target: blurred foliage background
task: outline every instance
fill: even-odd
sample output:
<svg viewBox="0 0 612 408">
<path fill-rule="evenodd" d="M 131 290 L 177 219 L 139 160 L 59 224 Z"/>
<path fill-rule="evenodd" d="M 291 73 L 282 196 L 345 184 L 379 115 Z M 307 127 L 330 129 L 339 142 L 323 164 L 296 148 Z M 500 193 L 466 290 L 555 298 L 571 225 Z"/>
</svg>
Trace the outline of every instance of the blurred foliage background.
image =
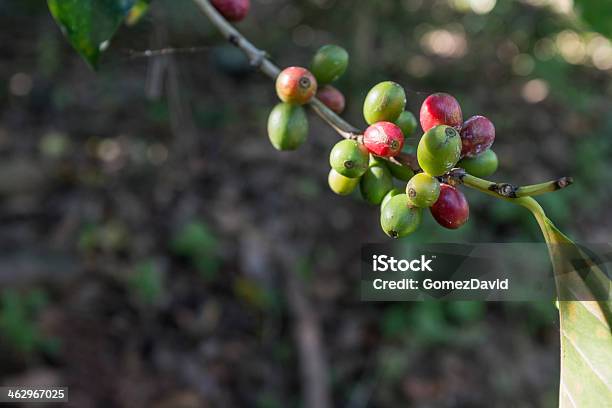
<svg viewBox="0 0 612 408">
<path fill-rule="evenodd" d="M 378 211 L 359 199 L 334 196 L 326 187 L 327 155 L 338 136 L 313 115 L 308 144 L 298 153 L 278 153 L 269 144 L 264 126 L 276 98 L 270 81 L 252 70 L 240 52 L 225 43 L 190 1 L 156 0 L 137 25 L 122 27 L 97 72 L 92 72 L 65 41 L 42 1 L 6 1 L 0 3 L 0 217 L 0 384 L 69 385 L 71 405 L 81 407 L 301 406 L 309 399 L 311 360 L 320 362 L 322 388 L 336 406 L 497 407 L 556 406 L 558 367 L 558 323 L 554 306 L 547 303 L 360 303 L 358 289 L 361 244 L 387 241 L 378 224 Z M 491 118 L 498 129 L 495 145 L 502 166 L 494 179 L 524 185 L 571 174 L 577 182 L 571 188 L 540 198 L 550 218 L 576 241 L 607 242 L 612 224 L 607 166 L 612 158 L 612 44 L 608 38 L 612 15 L 604 2 L 577 0 L 405 0 L 401 1 L 253 0 L 251 14 L 238 28 L 281 65 L 307 65 L 315 49 L 326 43 L 338 43 L 350 51 L 351 67 L 338 86 L 348 98 L 347 120 L 362 127 L 361 104 L 369 88 L 380 80 L 393 79 L 406 87 L 409 108 L 416 114 L 424 97 L 438 90 L 454 94 L 462 105 L 465 117 L 480 113 Z M 418 233 L 407 239 L 422 242 L 495 242 L 542 241 L 535 222 L 524 209 L 466 190 L 471 207 L 471 221 L 460 231 L 441 230 L 428 216 Z M 155 57 L 143 57 L 143 49 L 196 47 Z"/>
</svg>

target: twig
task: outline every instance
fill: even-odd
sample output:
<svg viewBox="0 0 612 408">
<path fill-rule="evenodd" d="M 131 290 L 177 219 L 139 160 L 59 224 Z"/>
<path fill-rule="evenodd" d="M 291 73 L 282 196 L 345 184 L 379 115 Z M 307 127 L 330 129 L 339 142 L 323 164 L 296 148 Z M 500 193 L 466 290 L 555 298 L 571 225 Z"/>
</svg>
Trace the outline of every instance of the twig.
<svg viewBox="0 0 612 408">
<path fill-rule="evenodd" d="M 345 138 L 357 140 L 362 136 L 362 132 L 358 129 L 347 122 L 332 111 L 322 102 L 318 98 L 313 98 L 310 103 L 311 108 L 327 123 Z"/>
<path fill-rule="evenodd" d="M 516 196 L 519 197 L 535 196 L 549 192 L 553 192 L 564 188 L 570 185 L 574 182 L 572 177 L 562 177 L 562 178 L 555 180 L 543 183 L 533 185 L 525 186 L 518 187 L 516 191 Z"/>
<path fill-rule="evenodd" d="M 123 52 L 127 53 L 129 58 L 146 58 L 162 56 L 177 54 L 190 54 L 197 53 L 210 50 L 210 47 L 206 46 L 195 46 L 191 47 L 171 48 L 152 49 L 142 50 L 143 51 L 128 49 Z"/>
<path fill-rule="evenodd" d="M 184 157 L 183 153 L 188 153 L 192 152 L 197 139 L 190 105 L 186 95 L 181 92 L 179 68 L 172 53 L 166 53 L 158 58 L 150 60 L 150 80 L 147 89 L 149 95 L 156 99 L 160 98 L 165 90 L 170 116 L 170 123 L 172 132 L 174 136 L 172 149 L 178 153 L 175 157 Z M 159 9 L 153 9 L 152 14 L 156 21 L 152 47 L 157 48 L 166 43 L 168 38 L 167 27 Z"/>
<path fill-rule="evenodd" d="M 256 47 L 221 16 L 208 0 L 193 0 L 196 4 L 218 29 L 224 37 L 224 38 L 244 52 L 249 60 L 250 64 L 272 79 L 275 79 L 281 71 L 268 57 L 266 52 Z M 317 114 L 343 137 L 351 139 L 357 139 L 362 133 L 359 129 L 353 126 L 337 115 L 323 104 L 319 99 L 313 98 L 309 104 Z"/>
<path fill-rule="evenodd" d="M 559 179 L 533 185 L 523 186 L 518 186 L 507 183 L 497 183 L 482 179 L 471 175 L 461 168 L 455 168 L 441 178 L 451 184 L 463 184 L 468 187 L 478 190 L 487 194 L 502 198 L 511 199 L 540 195 L 549 192 L 553 192 L 571 185 L 574 180 L 570 177 L 563 177 Z"/>
</svg>

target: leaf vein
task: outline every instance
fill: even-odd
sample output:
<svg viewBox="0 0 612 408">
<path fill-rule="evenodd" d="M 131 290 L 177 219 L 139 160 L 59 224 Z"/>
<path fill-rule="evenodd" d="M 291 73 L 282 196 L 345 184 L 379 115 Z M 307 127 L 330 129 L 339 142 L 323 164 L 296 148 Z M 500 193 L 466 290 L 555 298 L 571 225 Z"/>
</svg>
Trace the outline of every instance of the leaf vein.
<svg viewBox="0 0 612 408">
<path fill-rule="evenodd" d="M 596 375 L 601 381 L 608 389 L 612 388 L 612 387 L 607 381 L 605 377 L 593 366 L 591 362 L 584 353 L 577 345 L 568 335 L 565 329 L 562 329 L 562 333 L 564 337 L 568 340 L 569 344 L 574 348 L 587 365 Z"/>
<path fill-rule="evenodd" d="M 577 407 L 577 406 L 571 394 L 567 388 L 564 381 L 561 380 L 560 385 L 563 392 L 567 395 L 568 399 L 573 407 Z"/>
</svg>

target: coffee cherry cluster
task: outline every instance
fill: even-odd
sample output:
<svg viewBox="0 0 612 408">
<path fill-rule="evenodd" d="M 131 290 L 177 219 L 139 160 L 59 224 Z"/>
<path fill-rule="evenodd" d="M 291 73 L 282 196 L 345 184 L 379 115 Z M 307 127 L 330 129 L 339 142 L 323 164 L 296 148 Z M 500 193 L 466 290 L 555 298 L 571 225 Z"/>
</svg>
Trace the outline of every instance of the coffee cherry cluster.
<svg viewBox="0 0 612 408">
<path fill-rule="evenodd" d="M 345 71 L 348 65 L 348 53 L 341 47 L 334 45 L 325 45 L 319 49 L 313 58 L 310 70 L 302 67 L 289 67 L 283 70 L 277 77 L 275 86 L 277 95 L 282 102 L 273 108 L 268 119 L 268 134 L 272 145 L 278 150 L 296 150 L 306 140 L 308 132 L 308 123 L 305 111 L 302 105 L 309 103 L 315 95 L 330 109 L 337 114 L 341 114 L 345 106 L 345 99 L 342 93 L 328 83 L 339 78 Z M 330 180 L 337 184 L 342 183 L 340 178 L 330 175 Z M 341 195 L 344 190 L 340 188 L 336 192 Z"/>
<path fill-rule="evenodd" d="M 334 192 L 344 195 L 348 194 L 359 185 L 362 196 L 367 202 L 381 207 L 380 221 L 383 231 L 388 235 L 395 238 L 403 237 L 415 231 L 421 222 L 423 209 L 429 208 L 434 219 L 445 228 L 456 229 L 465 224 L 469 217 L 469 205 L 464 195 L 457 187 L 442 182 L 449 171 L 458 166 L 478 177 L 486 177 L 497 170 L 497 155 L 490 149 L 495 137 L 495 130 L 492 122 L 483 116 L 474 116 L 464 122 L 460 105 L 453 96 L 443 93 L 436 93 L 425 99 L 420 110 L 419 121 L 424 132 L 415 150 L 419 166 L 423 171 L 416 174 L 409 168 L 387 160 L 401 153 L 406 138 L 414 132 L 417 126 L 416 118 L 410 112 L 405 110 L 406 98 L 403 88 L 394 82 L 387 81 L 378 84 L 371 89 L 365 99 L 363 109 L 364 118 L 369 125 L 363 136 L 363 143 L 351 140 L 344 140 L 336 144 L 331 151 L 329 185 Z M 393 179 L 407 182 L 404 189 L 397 188 Z"/>
<path fill-rule="evenodd" d="M 415 231 L 421 223 L 423 210 L 428 208 L 434 219 L 445 228 L 456 229 L 465 224 L 469 217 L 469 205 L 463 193 L 455 186 L 443 182 L 454 167 L 461 167 L 473 176 L 485 177 L 495 172 L 498 165 L 497 155 L 490 149 L 495 139 L 495 126 L 485 116 L 473 116 L 464 122 L 461 107 L 454 97 L 445 93 L 436 93 L 427 97 L 421 106 L 419 120 L 423 133 L 416 147 L 416 156 L 421 172 L 415 173 L 410 167 L 401 165 L 393 158 L 403 151 L 408 138 L 414 133 L 418 125 L 416 117 L 406 109 L 406 94 L 401 85 L 391 81 L 377 83 L 366 95 L 363 105 L 363 115 L 368 127 L 360 138 L 342 139 L 332 147 L 329 157 L 328 185 L 333 192 L 339 195 L 350 195 L 358 186 L 364 201 L 381 207 L 380 221 L 383 231 L 392 238 L 404 237 Z M 329 84 L 346 72 L 349 56 L 345 50 L 335 45 L 327 45 L 317 50 L 309 69 L 299 67 L 290 67 L 283 70 L 276 79 L 276 92 L 281 102 L 271 112 L 268 122 L 268 132 L 271 143 L 277 150 L 295 150 L 305 141 L 308 131 L 308 121 L 303 107 L 315 96 L 337 115 L 343 111 L 345 103 L 343 94 Z"/>
<path fill-rule="evenodd" d="M 469 217 L 469 205 L 464 195 L 457 187 L 440 182 L 443 176 L 456 166 L 461 167 L 474 176 L 483 177 L 490 175 L 496 171 L 498 163 L 496 155 L 490 148 L 495 138 L 495 128 L 491 121 L 483 116 L 474 116 L 463 122 L 463 115 L 458 101 L 450 95 L 443 93 L 437 93 L 427 97 L 421 106 L 419 120 L 424 133 L 417 146 L 417 160 L 423 172 L 415 175 L 407 182 L 405 195 L 388 192 L 394 196 L 383 206 L 381 213 L 381 226 L 388 235 L 394 237 L 405 236 L 414 231 L 421 218 L 415 215 L 420 209 L 429 208 L 433 217 L 441 226 L 451 229 L 457 229 L 466 223 Z"/>
<path fill-rule="evenodd" d="M 464 168 L 469 173 L 478 177 L 485 177 L 495 172 L 498 164 L 497 157 L 490 148 L 495 138 L 495 128 L 491 121 L 483 116 L 473 116 L 464 122 L 460 105 L 453 96 L 443 93 L 436 93 L 426 98 L 421 107 L 419 120 L 424 133 L 417 146 L 417 160 L 423 172 L 413 176 L 407 183 L 405 197 L 401 194 L 396 194 L 388 201 L 388 205 L 395 203 L 393 208 L 383 207 L 381 213 L 381 226 L 389 236 L 398 237 L 407 235 L 417 228 L 413 225 L 420 221 L 419 217 L 414 215 L 417 209 L 429 208 L 433 217 L 441 226 L 451 229 L 457 229 L 466 223 L 469 217 L 469 205 L 463 193 L 454 186 L 440 182 L 444 175 L 457 166 Z"/>
</svg>

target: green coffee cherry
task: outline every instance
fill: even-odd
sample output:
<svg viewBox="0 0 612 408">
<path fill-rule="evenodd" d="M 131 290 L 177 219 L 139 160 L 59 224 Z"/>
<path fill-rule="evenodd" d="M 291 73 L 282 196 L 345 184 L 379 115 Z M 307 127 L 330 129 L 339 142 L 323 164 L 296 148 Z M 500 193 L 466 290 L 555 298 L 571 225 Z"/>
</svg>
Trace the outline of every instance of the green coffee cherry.
<svg viewBox="0 0 612 408">
<path fill-rule="evenodd" d="M 370 155 L 369 165 L 379 164 L 384 165 L 388 168 L 392 176 L 399 180 L 406 181 L 410 180 L 414 175 L 414 173 L 412 169 L 406 166 L 399 165 L 383 159 L 374 155 Z"/>
<path fill-rule="evenodd" d="M 422 208 L 426 208 L 432 206 L 438 198 L 440 193 L 440 183 L 436 178 L 426 173 L 418 173 L 408 183 L 406 189 L 406 194 L 411 205 Z"/>
<path fill-rule="evenodd" d="M 369 166 L 376 166 L 374 165 L 386 166 L 389 162 L 381 157 L 370 154 L 369 157 Z"/>
<path fill-rule="evenodd" d="M 479 178 L 490 176 L 497 170 L 498 164 L 498 159 L 496 154 L 490 148 L 484 152 L 474 157 L 466 157 L 459 161 L 457 166 L 462 168 L 472 175 Z"/>
<path fill-rule="evenodd" d="M 350 178 L 356 178 L 362 176 L 368 168 L 368 151 L 363 145 L 354 140 L 345 139 L 337 143 L 332 149 L 330 153 L 330 165 L 335 171 L 344 176 Z"/>
<path fill-rule="evenodd" d="M 331 169 L 328 176 L 328 183 L 331 190 L 335 193 L 339 195 L 348 195 L 353 192 L 356 187 L 359 183 L 360 178 L 349 178 L 344 176 L 337 172 L 333 169 Z"/>
<path fill-rule="evenodd" d="M 305 141 L 308 133 L 308 123 L 305 111 L 301 106 L 285 103 L 279 103 L 274 107 L 269 116 L 268 121 L 268 136 L 273 146 L 278 150 L 295 150 Z"/>
<path fill-rule="evenodd" d="M 421 222 L 422 216 L 422 212 L 421 208 L 409 206 L 408 198 L 406 194 L 399 194 L 391 198 L 382 208 L 380 221 L 383 231 L 389 236 L 393 238 L 399 238 L 404 237 L 412 233 L 417 229 Z"/>
<path fill-rule="evenodd" d="M 364 199 L 371 204 L 376 205 L 380 204 L 385 196 L 393 187 L 393 179 L 391 174 L 385 163 L 381 163 L 379 159 L 372 159 L 369 166 L 363 175 L 360 182 L 360 190 Z"/>
<path fill-rule="evenodd" d="M 417 121 L 414 115 L 409 111 L 403 111 L 395 122 L 396 125 L 399 126 L 403 133 L 406 138 L 410 136 L 414 132 L 417 127 Z"/>
<path fill-rule="evenodd" d="M 403 193 L 402 190 L 401 190 L 397 188 L 393 188 L 385 195 L 380 205 L 381 209 L 389 202 L 389 200 L 395 196 Z"/>
<path fill-rule="evenodd" d="M 336 45 L 326 45 L 321 47 L 314 56 L 310 69 L 320 86 L 321 85 L 331 83 L 340 77 L 346 70 L 349 60 L 349 55 L 347 51 L 341 47 Z"/>
<path fill-rule="evenodd" d="M 403 181 L 409 181 L 414 175 L 414 171 L 410 167 L 397 164 L 389 162 L 386 163 L 392 175 L 397 179 Z"/>
<path fill-rule="evenodd" d="M 427 173 L 433 176 L 438 176 L 442 175 L 453 168 L 458 162 L 460 157 L 462 144 L 459 134 L 456 129 L 445 125 L 438 125 L 427 131 L 422 137 L 417 148 L 417 157 L 420 167 Z"/>
<path fill-rule="evenodd" d="M 390 81 L 386 81 L 376 85 L 370 90 L 365 99 L 363 109 L 364 118 L 369 125 L 382 121 L 395 122 L 404 110 L 406 102 L 406 96 L 403 88 L 397 83 Z"/>
</svg>

